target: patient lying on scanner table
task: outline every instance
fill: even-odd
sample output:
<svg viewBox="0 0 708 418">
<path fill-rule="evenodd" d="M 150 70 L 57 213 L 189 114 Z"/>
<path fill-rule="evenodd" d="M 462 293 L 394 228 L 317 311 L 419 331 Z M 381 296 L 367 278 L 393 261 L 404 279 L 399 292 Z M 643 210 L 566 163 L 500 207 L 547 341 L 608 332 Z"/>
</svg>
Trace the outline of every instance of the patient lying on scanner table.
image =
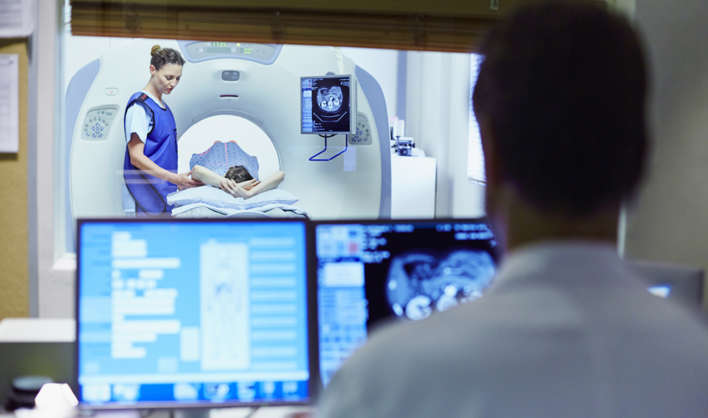
<svg viewBox="0 0 708 418">
<path fill-rule="evenodd" d="M 189 165 L 193 181 L 198 179 L 206 185 L 172 193 L 167 196 L 167 200 L 173 207 L 171 216 L 187 217 L 307 217 L 306 212 L 300 208 L 293 206 L 299 199 L 291 193 L 278 187 L 284 179 L 285 175 L 281 170 L 259 176 L 260 169 L 257 157 L 247 153 L 234 141 L 216 141 L 204 152 L 192 155 Z"/>
<path fill-rule="evenodd" d="M 261 192 L 273 189 L 279 185 L 284 178 L 284 172 L 278 171 L 262 181 L 253 178 L 246 168 L 240 165 L 230 167 L 223 177 L 205 167 L 196 164 L 192 169 L 192 179 L 200 181 L 208 185 L 220 188 L 235 197 L 240 197 L 247 199 Z"/>
</svg>

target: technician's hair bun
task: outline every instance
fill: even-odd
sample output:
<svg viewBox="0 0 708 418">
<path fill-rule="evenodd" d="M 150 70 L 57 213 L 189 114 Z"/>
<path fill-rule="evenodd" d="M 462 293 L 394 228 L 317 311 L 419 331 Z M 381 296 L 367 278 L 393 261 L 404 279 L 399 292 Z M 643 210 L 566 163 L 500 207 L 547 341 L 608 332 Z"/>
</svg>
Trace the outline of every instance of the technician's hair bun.
<svg viewBox="0 0 708 418">
<path fill-rule="evenodd" d="M 171 48 L 163 48 L 156 44 L 151 49 L 151 55 L 150 64 L 158 70 L 166 64 L 176 64 L 180 66 L 184 65 L 184 60 L 179 52 Z"/>
</svg>

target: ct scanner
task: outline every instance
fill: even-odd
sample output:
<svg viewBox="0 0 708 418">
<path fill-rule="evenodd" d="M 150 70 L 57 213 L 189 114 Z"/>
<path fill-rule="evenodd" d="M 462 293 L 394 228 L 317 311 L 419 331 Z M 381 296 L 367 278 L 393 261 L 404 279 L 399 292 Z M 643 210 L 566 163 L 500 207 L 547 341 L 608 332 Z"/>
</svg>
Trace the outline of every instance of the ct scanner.
<svg viewBox="0 0 708 418">
<path fill-rule="evenodd" d="M 386 105 L 381 87 L 373 77 L 334 48 L 215 42 L 160 40 L 159 45 L 179 50 L 186 60 L 181 81 L 173 93 L 164 97 L 175 115 L 180 149 L 195 149 L 194 144 L 183 148 L 182 137 L 189 128 L 201 121 L 216 115 L 235 115 L 251 121 L 263 131 L 272 143 L 243 149 L 262 160 L 273 160 L 272 167 L 286 172 L 285 181 L 279 186 L 300 198 L 297 204 L 314 219 L 345 217 L 389 218 L 391 210 L 391 162 Z M 143 88 L 149 77 L 149 52 L 154 40 L 136 40 L 128 46 L 107 51 L 104 56 L 82 67 L 72 79 L 67 88 L 65 129 L 69 144 L 69 217 L 123 216 L 123 184 L 122 165 L 125 149 L 123 121 L 125 106 L 130 95 Z M 329 74 L 353 74 L 357 88 L 357 133 L 348 137 L 348 151 L 330 161 L 307 161 L 309 157 L 322 150 L 324 141 L 320 136 L 300 134 L 300 77 Z M 328 139 L 332 155 L 345 147 L 344 134 Z M 223 136 L 233 138 L 240 144 L 240 132 L 225 132 Z M 207 148 L 219 138 L 201 138 Z"/>
</svg>

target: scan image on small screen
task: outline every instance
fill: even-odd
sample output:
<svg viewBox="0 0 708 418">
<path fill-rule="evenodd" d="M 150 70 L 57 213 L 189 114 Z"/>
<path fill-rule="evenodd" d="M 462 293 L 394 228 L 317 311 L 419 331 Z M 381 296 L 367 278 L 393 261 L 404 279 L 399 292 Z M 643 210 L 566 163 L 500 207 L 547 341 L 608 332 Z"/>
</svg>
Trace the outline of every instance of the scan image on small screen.
<svg viewBox="0 0 708 418">
<path fill-rule="evenodd" d="M 353 105 L 352 96 L 353 92 L 352 85 L 352 77 L 348 75 L 339 75 L 335 76 L 307 77 L 301 78 L 301 133 L 306 134 L 339 134 L 352 132 L 352 121 Z"/>
<path fill-rule="evenodd" d="M 317 288 L 319 329 L 320 377 L 325 385 L 345 358 L 364 341 L 371 330 L 387 321 L 396 320 L 419 320 L 481 297 L 492 282 L 497 262 L 496 241 L 487 224 L 481 220 L 455 221 L 441 221 L 389 222 L 323 222 L 315 225 L 315 238 L 317 261 Z"/>
</svg>

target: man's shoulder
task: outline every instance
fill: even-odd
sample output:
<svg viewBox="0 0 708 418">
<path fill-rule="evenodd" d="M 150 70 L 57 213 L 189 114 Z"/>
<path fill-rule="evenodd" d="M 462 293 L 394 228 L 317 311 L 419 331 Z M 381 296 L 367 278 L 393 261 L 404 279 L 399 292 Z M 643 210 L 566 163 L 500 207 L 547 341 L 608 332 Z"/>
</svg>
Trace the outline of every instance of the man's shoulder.
<svg viewBox="0 0 708 418">
<path fill-rule="evenodd" d="M 416 417 L 436 416 L 442 410 L 449 411 L 451 416 L 459 416 L 454 412 L 464 409 L 471 414 L 477 398 L 484 390 L 483 384 L 491 374 L 496 373 L 496 363 L 490 360 L 501 347 L 514 347 L 521 336 L 516 314 L 503 312 L 514 303 L 510 295 L 502 293 L 471 301 L 444 312 L 438 312 L 423 321 L 394 322 L 372 332 L 367 342 L 350 357 L 333 377 L 319 403 L 320 416 L 329 418 L 405 416 Z M 524 354 L 516 357 L 519 362 L 524 361 Z M 512 338 L 517 338 L 513 344 L 507 343 Z"/>
<path fill-rule="evenodd" d="M 393 324 L 380 328 L 343 366 L 330 383 L 320 403 L 323 418 L 341 417 L 435 416 L 435 409 L 469 412 L 514 394 L 520 395 L 529 388 L 572 377 L 583 391 L 595 388 L 587 365 L 606 371 L 616 380 L 636 389 L 637 393 L 656 393 L 669 390 L 660 376 L 689 380 L 695 386 L 708 384 L 708 366 L 704 360 L 708 347 L 708 336 L 698 321 L 680 309 L 652 299 L 642 301 L 643 305 L 620 308 L 610 313 L 584 310 L 564 299 L 563 294 L 547 290 L 515 290 L 507 292 L 494 292 L 483 298 L 435 315 L 423 321 Z M 574 388 L 564 388 L 568 396 L 576 394 Z M 654 365 L 648 368 L 635 368 L 637 363 Z M 611 324 L 605 319 L 614 314 L 619 314 Z M 621 402 L 633 407 L 634 397 Z M 621 297 L 633 293 L 628 290 L 619 292 Z M 546 368 L 543 375 L 537 374 L 538 367 Z M 658 358 L 673 359 L 656 364 Z M 613 350 L 619 343 L 623 350 Z"/>
<path fill-rule="evenodd" d="M 329 384 L 325 398 L 336 399 L 339 404 L 348 400 L 357 403 L 356 399 L 369 399 L 377 397 L 376 393 L 382 389 L 391 394 L 400 385 L 395 382 L 412 382 L 433 377 L 433 370 L 449 362 L 455 362 L 454 357 L 461 354 L 467 355 L 476 349 L 470 341 L 477 341 L 481 346 L 493 344 L 493 340 L 500 338 L 499 334 L 487 332 L 498 319 L 493 315 L 480 316 L 475 320 L 470 320 L 482 309 L 480 301 L 471 301 L 467 304 L 445 312 L 439 312 L 422 321 L 399 321 L 382 326 L 371 333 L 366 343 L 348 358 Z M 469 370 L 475 367 L 471 362 L 464 366 Z"/>
</svg>

